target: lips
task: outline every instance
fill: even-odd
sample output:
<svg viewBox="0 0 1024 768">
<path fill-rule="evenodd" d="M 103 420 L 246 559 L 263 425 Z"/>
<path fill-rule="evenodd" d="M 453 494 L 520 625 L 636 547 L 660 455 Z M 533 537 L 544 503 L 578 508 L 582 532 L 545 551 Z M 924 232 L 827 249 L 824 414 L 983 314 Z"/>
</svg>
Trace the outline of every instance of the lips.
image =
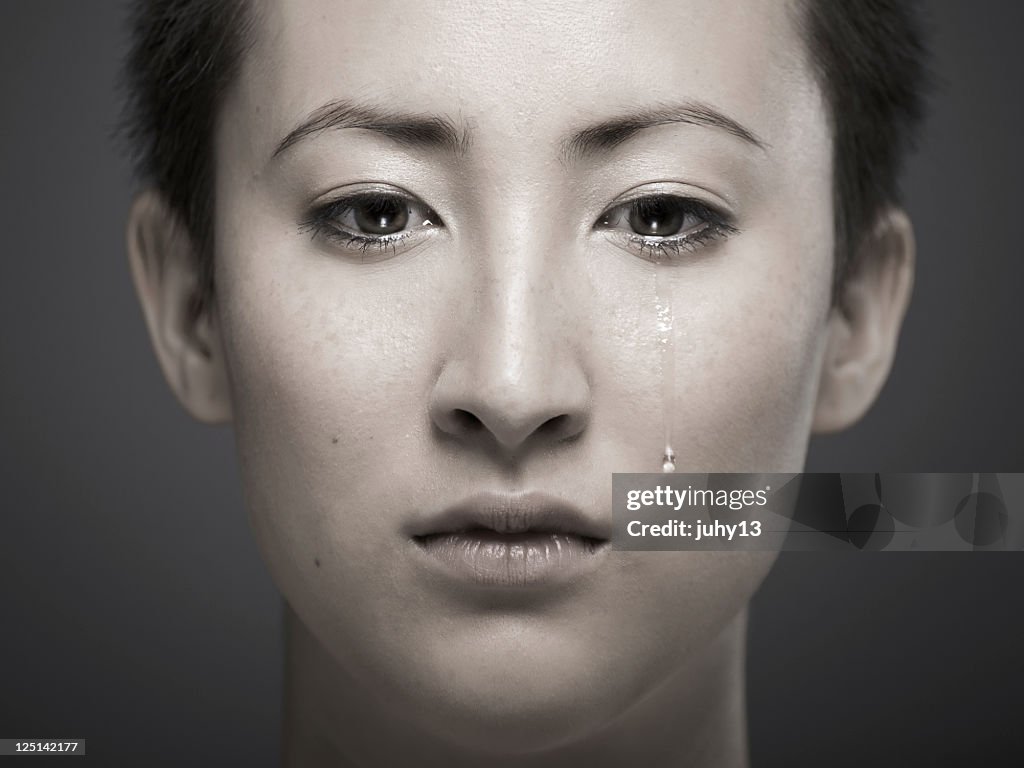
<svg viewBox="0 0 1024 768">
<path fill-rule="evenodd" d="M 578 509 L 554 497 L 538 493 L 486 493 L 472 496 L 436 514 L 417 520 L 409 532 L 430 567 L 455 580 L 490 587 L 518 587 L 565 583 L 583 575 L 595 566 L 607 547 L 610 534 L 608 526 L 587 516 Z"/>
</svg>

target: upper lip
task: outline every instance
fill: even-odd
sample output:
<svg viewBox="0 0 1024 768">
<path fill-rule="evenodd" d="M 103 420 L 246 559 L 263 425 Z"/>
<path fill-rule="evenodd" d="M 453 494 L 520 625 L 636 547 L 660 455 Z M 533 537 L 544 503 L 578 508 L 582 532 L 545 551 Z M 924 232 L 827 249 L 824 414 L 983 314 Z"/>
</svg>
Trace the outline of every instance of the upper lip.
<svg viewBox="0 0 1024 768">
<path fill-rule="evenodd" d="M 410 529 L 411 536 L 415 538 L 484 529 L 504 534 L 543 533 L 558 533 L 602 540 L 610 538 L 610 532 L 606 525 L 589 517 L 576 507 L 555 496 L 539 492 L 484 492 L 475 494 L 437 512 L 426 515 L 414 522 Z"/>
</svg>

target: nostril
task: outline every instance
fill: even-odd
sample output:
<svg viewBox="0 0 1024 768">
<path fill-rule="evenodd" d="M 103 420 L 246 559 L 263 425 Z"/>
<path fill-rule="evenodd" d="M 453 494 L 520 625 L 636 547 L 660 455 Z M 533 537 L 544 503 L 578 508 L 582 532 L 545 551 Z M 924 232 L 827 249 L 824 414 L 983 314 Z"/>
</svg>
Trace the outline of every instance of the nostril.
<svg viewBox="0 0 1024 768">
<path fill-rule="evenodd" d="M 451 416 L 453 422 L 453 426 L 460 431 L 468 433 L 481 431 L 484 427 L 483 422 L 475 415 L 469 411 L 457 408 L 452 411 Z"/>
<path fill-rule="evenodd" d="M 573 428 L 574 419 L 568 414 L 562 414 L 549 419 L 540 426 L 537 431 L 548 436 L 548 438 L 558 440 L 567 440 L 579 435 L 577 430 Z"/>
<path fill-rule="evenodd" d="M 558 435 L 564 431 L 569 420 L 568 415 L 563 414 L 549 419 L 538 428 L 538 431 L 550 435 Z"/>
<path fill-rule="evenodd" d="M 481 372 L 472 367 L 447 366 L 440 373 L 431 393 L 428 410 L 434 436 L 445 441 L 452 440 L 489 452 L 497 451 L 507 455 L 521 455 L 527 442 L 550 446 L 574 440 L 585 430 L 589 416 L 589 385 L 583 376 L 552 376 L 550 380 L 537 374 L 528 379 L 508 376 L 505 368 L 497 367 L 497 375 L 490 367 Z"/>
</svg>

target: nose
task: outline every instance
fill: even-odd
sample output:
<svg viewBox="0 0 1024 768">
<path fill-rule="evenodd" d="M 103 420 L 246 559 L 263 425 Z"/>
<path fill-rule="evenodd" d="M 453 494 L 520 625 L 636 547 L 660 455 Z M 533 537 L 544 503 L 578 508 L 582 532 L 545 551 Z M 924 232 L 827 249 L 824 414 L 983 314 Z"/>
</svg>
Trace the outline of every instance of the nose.
<svg viewBox="0 0 1024 768">
<path fill-rule="evenodd" d="M 585 349 L 578 343 L 579 323 L 571 322 L 567 297 L 557 276 L 540 274 L 528 264 L 507 263 L 500 275 L 495 268 L 462 315 L 447 359 L 443 362 L 430 399 L 431 420 L 441 434 L 464 445 L 518 459 L 533 450 L 543 450 L 578 439 L 584 433 L 590 419 L 591 391 L 584 361 Z"/>
</svg>

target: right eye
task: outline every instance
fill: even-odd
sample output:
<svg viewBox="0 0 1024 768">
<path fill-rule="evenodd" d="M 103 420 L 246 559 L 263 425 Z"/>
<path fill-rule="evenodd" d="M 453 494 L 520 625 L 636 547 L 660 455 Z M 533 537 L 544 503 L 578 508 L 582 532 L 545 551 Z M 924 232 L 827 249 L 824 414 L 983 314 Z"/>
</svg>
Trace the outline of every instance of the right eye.
<svg viewBox="0 0 1024 768">
<path fill-rule="evenodd" d="M 387 195 L 372 196 L 349 202 L 341 223 L 347 223 L 344 219 L 351 219 L 349 226 L 364 234 L 378 236 L 394 234 L 403 230 L 409 222 L 412 207 L 399 197 Z"/>
<path fill-rule="evenodd" d="M 303 226 L 304 230 L 313 232 L 313 237 L 321 237 L 335 245 L 364 252 L 370 248 L 397 250 L 398 246 L 432 228 L 442 226 L 439 216 L 425 204 L 409 196 L 395 192 L 379 190 L 366 190 L 339 197 L 317 207 Z"/>
</svg>

